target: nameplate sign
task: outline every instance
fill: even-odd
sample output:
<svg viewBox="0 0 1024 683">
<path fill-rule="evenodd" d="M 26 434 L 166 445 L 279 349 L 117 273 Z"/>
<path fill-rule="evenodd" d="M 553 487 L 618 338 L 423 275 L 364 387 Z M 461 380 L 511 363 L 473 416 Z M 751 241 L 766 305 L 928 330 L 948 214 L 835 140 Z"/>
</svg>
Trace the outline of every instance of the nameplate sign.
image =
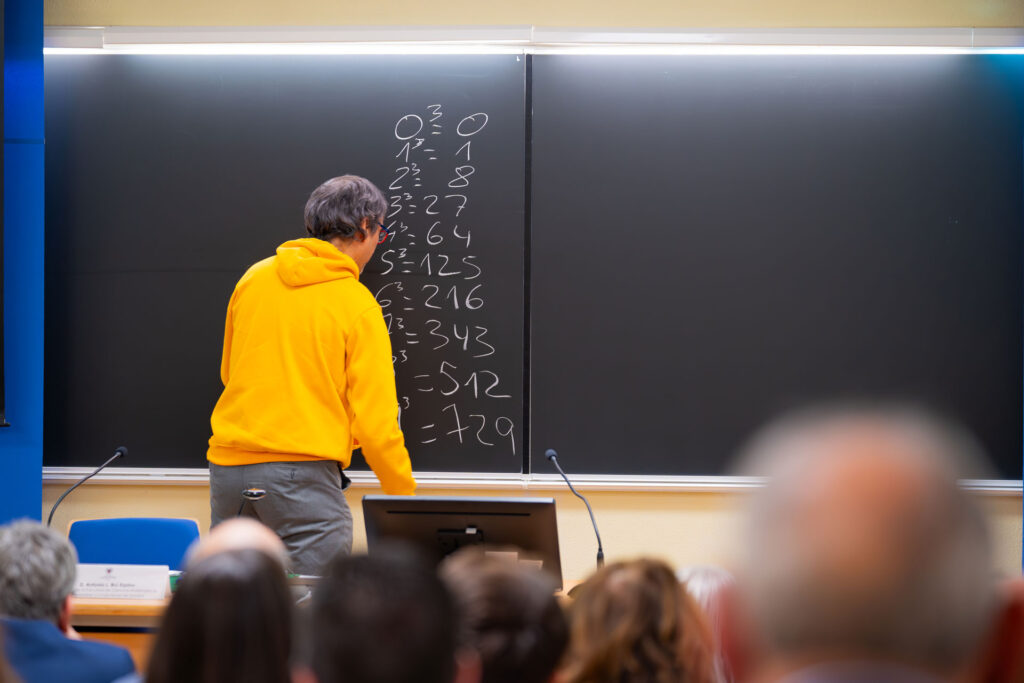
<svg viewBox="0 0 1024 683">
<path fill-rule="evenodd" d="M 86 564 L 78 564 L 74 596 L 81 598 L 98 598 L 162 600 L 166 597 L 169 583 L 169 567 L 165 565 Z"/>
</svg>

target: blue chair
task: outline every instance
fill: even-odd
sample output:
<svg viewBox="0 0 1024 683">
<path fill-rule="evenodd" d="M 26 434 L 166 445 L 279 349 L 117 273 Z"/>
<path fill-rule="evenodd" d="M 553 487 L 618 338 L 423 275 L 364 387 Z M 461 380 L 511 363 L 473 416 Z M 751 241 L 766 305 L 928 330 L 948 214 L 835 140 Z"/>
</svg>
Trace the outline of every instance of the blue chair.
<svg viewBox="0 0 1024 683">
<path fill-rule="evenodd" d="M 109 519 L 79 520 L 72 522 L 69 529 L 69 540 L 76 548 L 80 563 L 167 565 L 172 570 L 182 570 L 187 550 L 200 535 L 197 520 L 177 518 L 114 518 Z"/>
</svg>

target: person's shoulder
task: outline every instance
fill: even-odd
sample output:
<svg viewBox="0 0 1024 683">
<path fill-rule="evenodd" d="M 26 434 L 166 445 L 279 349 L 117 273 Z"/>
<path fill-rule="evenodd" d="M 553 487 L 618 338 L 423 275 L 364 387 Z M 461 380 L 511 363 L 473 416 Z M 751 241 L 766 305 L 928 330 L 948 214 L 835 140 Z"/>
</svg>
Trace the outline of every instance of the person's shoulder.
<svg viewBox="0 0 1024 683">
<path fill-rule="evenodd" d="M 333 285 L 343 291 L 343 298 L 349 311 L 353 317 L 357 318 L 371 311 L 381 312 L 381 305 L 364 283 L 353 277 L 334 281 Z M 390 289 L 381 292 L 382 298 L 400 299 L 401 294 L 398 290 L 394 292 L 395 296 L 389 296 Z"/>
<path fill-rule="evenodd" d="M 248 268 L 239 280 L 239 284 L 268 272 L 274 272 L 276 255 L 272 255 L 255 263 Z"/>
<path fill-rule="evenodd" d="M 108 682 L 135 672 L 135 665 L 128 651 L 116 645 L 86 640 L 76 640 L 68 638 L 50 622 L 38 620 L 5 619 L 3 621 L 8 659 L 24 683 L 33 683 L 37 681 L 60 680 L 76 683 Z"/>
<path fill-rule="evenodd" d="M 233 291 L 236 297 L 241 295 L 254 287 L 259 288 L 267 283 L 271 281 L 277 282 L 279 278 L 276 273 L 275 260 L 277 256 L 270 256 L 250 266 L 237 281 Z"/>
<path fill-rule="evenodd" d="M 97 678 L 103 678 L 107 680 L 113 680 L 135 672 L 135 666 L 130 654 L 125 648 L 108 643 L 86 640 L 69 640 L 72 648 L 78 651 L 84 661 L 88 662 L 87 666 L 91 667 L 97 674 Z"/>
<path fill-rule="evenodd" d="M 353 288 L 362 301 L 366 303 L 368 307 L 379 306 L 378 301 L 374 294 L 362 281 L 353 279 L 354 287 Z M 398 285 L 399 289 L 395 291 L 399 299 L 402 291 L 400 282 Z"/>
<path fill-rule="evenodd" d="M 100 658 L 123 661 L 130 661 L 131 658 L 128 650 L 120 646 L 108 643 L 90 640 L 79 640 L 67 639 L 72 646 L 81 650 L 81 651 Z"/>
<path fill-rule="evenodd" d="M 54 624 L 48 621 L 42 620 L 22 619 L 10 617 L 0 617 L 0 624 L 3 630 L 5 638 L 8 642 L 24 642 L 28 641 L 39 642 L 50 642 L 61 644 L 66 638 Z"/>
</svg>

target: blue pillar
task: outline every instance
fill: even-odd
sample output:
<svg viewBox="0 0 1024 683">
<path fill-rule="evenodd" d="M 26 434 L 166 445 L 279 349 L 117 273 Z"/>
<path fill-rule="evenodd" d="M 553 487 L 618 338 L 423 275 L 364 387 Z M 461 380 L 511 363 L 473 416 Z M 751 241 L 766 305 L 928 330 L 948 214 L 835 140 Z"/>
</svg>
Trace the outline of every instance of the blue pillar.
<svg viewBox="0 0 1024 683">
<path fill-rule="evenodd" d="M 44 265 L 43 191 L 44 187 L 43 46 L 43 0 L 4 0 L 4 248 L 3 252 L 4 338 L 4 362 L 6 386 L 6 417 L 11 426 L 0 430 L 0 522 L 22 517 L 40 519 L 43 423 Z"/>
</svg>

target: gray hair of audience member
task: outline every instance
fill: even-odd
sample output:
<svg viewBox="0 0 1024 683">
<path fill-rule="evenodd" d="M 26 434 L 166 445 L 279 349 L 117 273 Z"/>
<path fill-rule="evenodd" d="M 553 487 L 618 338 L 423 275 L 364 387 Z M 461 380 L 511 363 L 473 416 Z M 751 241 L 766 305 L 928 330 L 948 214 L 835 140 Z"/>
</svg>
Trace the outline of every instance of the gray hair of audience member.
<svg viewBox="0 0 1024 683">
<path fill-rule="evenodd" d="M 18 521 L 0 528 L 0 614 L 17 619 L 58 621 L 65 601 L 75 588 L 77 555 L 69 541 L 58 533 L 36 522 Z"/>
<path fill-rule="evenodd" d="M 722 616 L 724 592 L 735 586 L 736 580 L 732 574 L 723 568 L 711 565 L 691 565 L 676 570 L 676 576 L 690 596 L 698 604 L 707 620 L 715 644 L 714 665 L 716 679 L 723 682 L 733 680 L 722 653 L 721 635 L 723 622 Z"/>
<path fill-rule="evenodd" d="M 312 192 L 304 208 L 304 224 L 309 236 L 328 241 L 334 238 L 350 240 L 358 233 L 366 234 L 362 226 L 363 219 L 370 220 L 370 234 L 376 227 L 376 221 L 385 215 L 388 204 L 382 192 L 370 180 L 354 175 L 344 175 L 327 180 Z"/>
<path fill-rule="evenodd" d="M 525 566 L 513 561 L 492 557 L 475 548 L 465 548 L 441 564 L 440 574 L 454 597 L 458 616 L 460 645 L 477 653 L 482 663 L 481 683 L 545 683 L 550 680 L 568 644 L 568 624 L 554 593 L 556 586 L 552 578 L 537 568 Z"/>
<path fill-rule="evenodd" d="M 743 474 L 768 477 L 765 486 L 752 496 L 744 542 L 739 584 L 741 600 L 762 647 L 777 656 L 797 658 L 822 653 L 903 663 L 941 672 L 953 672 L 968 660 L 983 637 L 994 606 L 990 543 L 981 510 L 958 485 L 960 478 L 984 478 L 986 461 L 977 442 L 963 430 L 911 406 L 839 406 L 799 412 L 779 420 L 754 437 L 745 454 Z"/>
</svg>

